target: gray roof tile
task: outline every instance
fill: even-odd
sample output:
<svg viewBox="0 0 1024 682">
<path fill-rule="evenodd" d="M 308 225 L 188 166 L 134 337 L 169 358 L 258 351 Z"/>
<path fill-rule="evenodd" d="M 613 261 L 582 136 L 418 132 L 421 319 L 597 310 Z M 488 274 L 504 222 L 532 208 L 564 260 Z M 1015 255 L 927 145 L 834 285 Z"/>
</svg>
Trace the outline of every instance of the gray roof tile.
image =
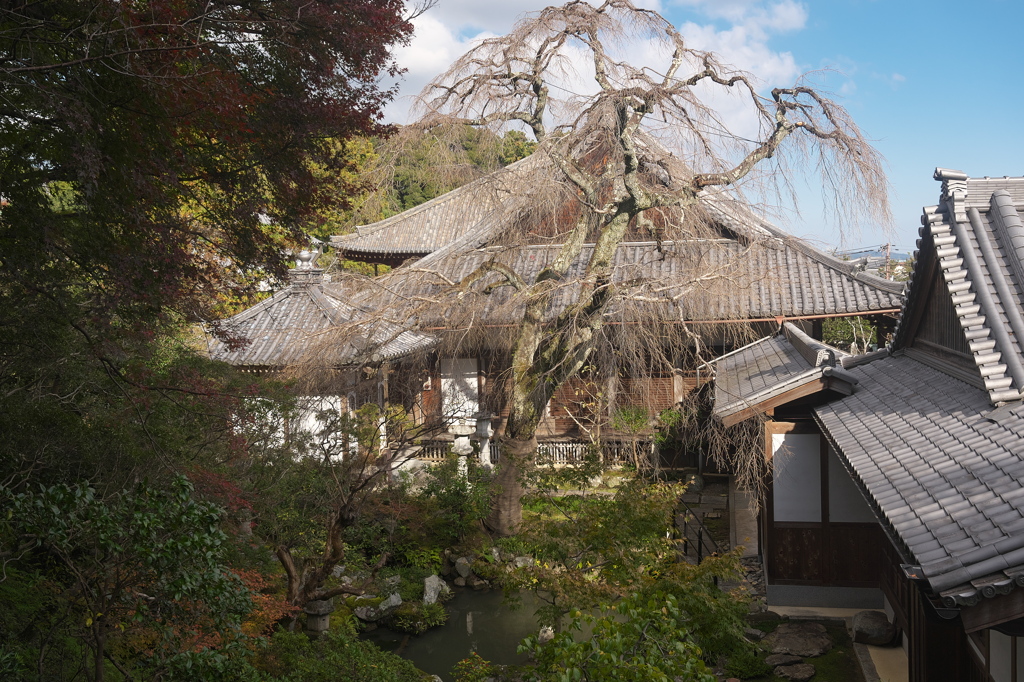
<svg viewBox="0 0 1024 682">
<path fill-rule="evenodd" d="M 832 358 L 840 362 L 849 355 L 811 338 L 790 323 L 785 323 L 777 335 L 758 341 L 714 361 L 716 373 L 714 414 L 721 419 L 725 419 L 773 398 L 795 387 L 819 381 L 823 376 Z"/>
<path fill-rule="evenodd" d="M 735 320 L 772 320 L 782 317 L 803 317 L 815 315 L 897 310 L 902 300 L 890 282 L 852 272 L 841 262 L 781 233 L 769 233 L 765 227 L 754 244 L 735 238 L 665 242 L 628 242 L 620 245 L 614 259 L 611 281 L 616 285 L 616 297 L 609 303 L 606 316 L 610 322 L 633 322 L 655 319 L 665 322 Z M 505 325 L 521 320 L 525 298 L 509 286 L 489 287 L 499 279 L 497 275 L 486 276 L 464 289 L 454 290 L 449 283 L 461 281 L 491 261 L 515 271 L 525 282 L 531 282 L 556 257 L 561 245 L 541 244 L 508 247 L 491 245 L 497 227 L 484 221 L 478 230 L 412 264 L 395 269 L 386 275 L 347 286 L 362 286 L 358 301 L 369 308 L 384 309 L 398 306 L 409 299 L 434 301 L 430 307 L 416 310 L 414 323 L 425 329 L 446 326 L 451 320 L 467 318 L 467 311 L 474 311 L 474 324 Z M 827 296 L 818 304 L 791 295 L 790 284 L 799 274 L 787 261 L 823 261 L 824 267 L 812 270 L 813 277 L 798 285 L 825 292 L 831 279 L 849 280 L 847 293 Z M 575 299 L 579 284 L 573 273 L 580 272 L 592 255 L 593 245 L 587 244 L 577 259 L 564 286 L 557 291 L 547 313 L 552 319 Z M 716 272 L 714 277 L 703 276 L 709 271 Z"/>
<path fill-rule="evenodd" d="M 910 357 L 897 355 L 849 369 L 859 380 L 855 394 L 814 409 L 818 420 L 884 515 L 917 558 L 934 589 L 942 591 L 990 574 L 999 556 L 1024 547 L 1024 487 L 1006 475 L 1009 469 L 1024 471 L 1024 424 L 1014 411 L 1003 424 L 979 417 L 991 410 L 988 394 Z M 898 433 L 913 446 L 913 453 L 892 446 L 892 434 Z"/>
<path fill-rule="evenodd" d="M 327 288 L 322 281 L 320 271 L 314 271 L 315 277 L 292 283 L 258 304 L 220 323 L 221 327 L 235 340 L 231 344 L 216 338 L 211 340 L 209 352 L 212 357 L 237 366 L 255 369 L 277 369 L 298 364 L 308 359 L 307 354 L 315 353 L 326 366 L 338 366 L 393 359 L 432 347 L 436 341 L 428 335 L 406 331 L 385 321 L 370 325 L 363 322 L 365 312 L 348 303 L 343 291 Z M 352 327 L 352 334 L 339 334 L 339 343 L 331 343 L 328 334 L 346 327 Z"/>
</svg>

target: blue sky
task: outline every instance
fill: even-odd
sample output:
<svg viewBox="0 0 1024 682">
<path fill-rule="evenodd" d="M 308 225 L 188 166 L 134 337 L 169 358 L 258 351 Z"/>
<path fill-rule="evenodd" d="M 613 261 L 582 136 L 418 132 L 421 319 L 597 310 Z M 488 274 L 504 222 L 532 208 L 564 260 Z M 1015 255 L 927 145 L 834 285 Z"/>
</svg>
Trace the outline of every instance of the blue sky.
<svg viewBox="0 0 1024 682">
<path fill-rule="evenodd" d="M 672 22 L 695 47 L 718 51 L 725 61 L 757 75 L 770 87 L 790 85 L 801 73 L 814 72 L 813 81 L 831 92 L 850 112 L 887 161 L 894 220 L 890 235 L 877 226 L 864 226 L 856 233 L 841 235 L 834 217 L 823 215 L 817 187 L 812 183 L 798 187 L 801 215 L 786 211 L 774 218 L 781 228 L 824 245 L 865 246 L 891 242 L 904 250 L 913 250 L 922 206 L 937 203 L 939 184 L 931 178 L 935 166 L 960 169 L 972 176 L 1024 175 L 1024 110 L 1024 42 L 1020 37 L 1024 6 L 1019 0 L 976 0 L 971 4 L 941 0 L 646 0 L 637 4 L 656 9 Z M 506 33 L 518 15 L 550 4 L 536 0 L 439 0 L 438 5 L 417 21 L 417 37 L 396 55 L 408 72 L 401 92 L 412 95 L 480 37 Z M 408 101 L 402 98 L 388 109 L 389 119 L 405 123 Z"/>
</svg>

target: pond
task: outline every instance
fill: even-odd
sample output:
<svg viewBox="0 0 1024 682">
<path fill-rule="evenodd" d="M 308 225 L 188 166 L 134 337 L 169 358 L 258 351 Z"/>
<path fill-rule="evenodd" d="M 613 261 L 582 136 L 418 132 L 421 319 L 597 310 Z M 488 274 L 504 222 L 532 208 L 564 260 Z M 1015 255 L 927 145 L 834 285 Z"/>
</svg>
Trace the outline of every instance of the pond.
<svg viewBox="0 0 1024 682">
<path fill-rule="evenodd" d="M 406 644 L 398 653 L 429 674 L 437 675 L 447 682 L 452 679 L 451 670 L 454 665 L 474 652 L 491 663 L 506 665 L 525 664 L 528 657 L 516 653 L 517 646 L 524 637 L 537 633 L 538 627 L 534 613 L 540 604 L 536 597 L 529 593 L 522 594 L 522 604 L 516 608 L 503 603 L 503 593 L 499 590 L 476 591 L 465 589 L 456 589 L 454 598 L 444 604 L 450 616 L 446 624 L 432 629 L 419 636 L 409 636 Z M 381 627 L 364 634 L 364 638 L 387 650 L 396 651 L 406 639 L 407 635 Z"/>
</svg>

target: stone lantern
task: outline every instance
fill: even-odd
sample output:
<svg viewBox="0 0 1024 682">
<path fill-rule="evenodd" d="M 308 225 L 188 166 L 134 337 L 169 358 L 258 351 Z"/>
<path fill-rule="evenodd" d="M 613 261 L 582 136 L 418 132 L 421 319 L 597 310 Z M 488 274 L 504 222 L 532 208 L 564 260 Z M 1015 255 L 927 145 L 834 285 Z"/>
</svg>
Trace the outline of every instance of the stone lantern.
<svg viewBox="0 0 1024 682">
<path fill-rule="evenodd" d="M 335 609 L 333 600 L 314 600 L 307 603 L 303 609 L 306 615 L 306 620 L 305 631 L 307 635 L 314 638 L 318 636 L 329 629 L 329 619 L 330 615 Z"/>
</svg>

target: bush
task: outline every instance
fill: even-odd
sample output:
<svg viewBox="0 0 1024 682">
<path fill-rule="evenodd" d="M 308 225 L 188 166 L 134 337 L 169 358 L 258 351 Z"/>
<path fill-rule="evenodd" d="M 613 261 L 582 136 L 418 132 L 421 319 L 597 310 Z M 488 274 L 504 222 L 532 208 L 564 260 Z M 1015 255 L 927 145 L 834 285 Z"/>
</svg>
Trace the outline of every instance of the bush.
<svg viewBox="0 0 1024 682">
<path fill-rule="evenodd" d="M 425 675 L 410 662 L 383 650 L 371 643 L 359 639 L 351 620 L 346 620 L 341 627 L 332 629 L 317 639 L 312 641 L 303 633 L 278 632 L 272 639 L 270 645 L 258 658 L 257 667 L 269 676 L 268 681 L 283 682 L 335 682 L 339 680 L 358 680 L 362 682 L 422 682 Z"/>
<path fill-rule="evenodd" d="M 471 652 L 470 656 L 460 661 L 453 667 L 452 672 L 455 682 L 483 682 L 493 675 L 493 669 L 490 663 L 474 652 Z"/>
<path fill-rule="evenodd" d="M 596 682 L 637 682 L 681 680 L 688 682 L 714 682 L 715 678 L 702 659 L 702 652 L 693 641 L 690 615 L 673 595 L 665 592 L 655 592 L 647 596 L 632 596 L 622 600 L 618 604 L 600 609 L 597 615 L 585 615 L 578 611 L 573 612 L 567 630 L 557 634 L 553 640 L 542 645 L 535 635 L 524 639 L 519 651 L 529 653 L 536 661 L 533 678 L 545 682 L 586 679 Z M 589 637 L 572 634 L 582 630 L 583 623 L 591 624 L 592 631 Z"/>
<path fill-rule="evenodd" d="M 471 459 L 467 459 L 465 475 L 460 469 L 459 457 L 450 454 L 442 463 L 429 468 L 426 482 L 422 490 L 422 495 L 436 503 L 434 532 L 443 543 L 454 544 L 462 540 L 490 512 L 491 473 Z"/>
</svg>

